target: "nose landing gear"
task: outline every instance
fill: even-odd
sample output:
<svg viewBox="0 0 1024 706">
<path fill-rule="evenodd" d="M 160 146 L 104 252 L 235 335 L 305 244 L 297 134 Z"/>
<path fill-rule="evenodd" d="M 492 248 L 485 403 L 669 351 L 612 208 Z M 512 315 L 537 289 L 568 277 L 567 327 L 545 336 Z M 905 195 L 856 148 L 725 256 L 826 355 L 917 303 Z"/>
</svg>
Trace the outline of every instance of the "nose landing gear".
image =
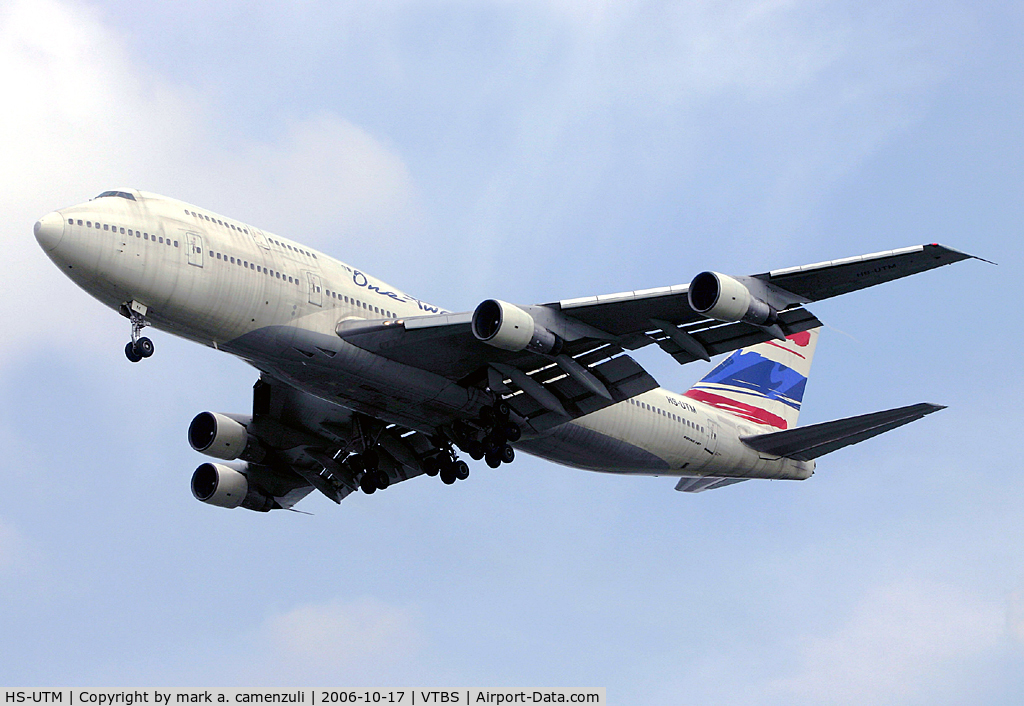
<svg viewBox="0 0 1024 706">
<path fill-rule="evenodd" d="M 134 301 L 122 306 L 122 313 L 126 313 L 131 323 L 132 328 L 131 339 L 125 346 L 125 354 L 128 360 L 134 363 L 138 362 L 153 355 L 154 351 L 154 343 L 147 337 L 140 337 L 141 330 L 149 324 L 145 318 L 148 308 L 140 303 Z"/>
</svg>

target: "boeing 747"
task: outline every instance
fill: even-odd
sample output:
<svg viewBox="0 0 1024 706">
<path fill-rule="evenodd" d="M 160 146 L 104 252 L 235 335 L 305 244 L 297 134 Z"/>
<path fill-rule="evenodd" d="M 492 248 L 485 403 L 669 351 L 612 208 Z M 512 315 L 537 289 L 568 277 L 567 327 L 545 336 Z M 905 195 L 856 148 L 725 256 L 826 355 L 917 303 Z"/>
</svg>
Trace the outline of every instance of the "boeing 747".
<svg viewBox="0 0 1024 706">
<path fill-rule="evenodd" d="M 125 356 L 136 364 L 154 354 L 154 344 L 142 331 L 150 326 L 235 355 L 259 370 L 250 414 L 201 412 L 187 429 L 191 447 L 215 460 L 199 465 L 190 482 L 195 498 L 216 506 L 264 511 L 290 508 L 315 489 L 337 503 L 357 489 L 369 494 L 420 475 L 439 476 L 446 485 L 468 478 L 470 468 L 460 454 L 497 468 L 521 451 L 568 466 L 601 472 L 678 477 L 677 490 L 694 493 L 753 479 L 809 479 L 817 457 L 923 417 L 942 407 L 925 403 L 804 427 L 796 425 L 821 323 L 804 305 L 973 257 L 935 243 L 746 276 L 701 272 L 688 284 L 525 306 L 488 298 L 471 311 L 452 312 L 420 300 L 356 268 L 305 245 L 182 201 L 124 188 L 43 216 L 34 226 L 35 237 L 49 258 L 78 286 L 131 321 Z M 627 352 L 655 344 L 681 364 L 731 354 L 691 389 L 680 394 L 663 389 Z"/>
</svg>

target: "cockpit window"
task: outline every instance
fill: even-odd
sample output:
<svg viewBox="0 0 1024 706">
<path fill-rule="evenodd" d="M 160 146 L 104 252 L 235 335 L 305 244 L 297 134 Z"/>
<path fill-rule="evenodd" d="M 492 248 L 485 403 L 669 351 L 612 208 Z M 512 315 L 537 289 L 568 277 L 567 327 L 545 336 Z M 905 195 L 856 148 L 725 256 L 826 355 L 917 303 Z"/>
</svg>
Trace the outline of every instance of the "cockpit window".
<svg viewBox="0 0 1024 706">
<path fill-rule="evenodd" d="M 130 193 L 126 192 L 112 191 L 107 191 L 102 193 L 95 198 L 114 197 L 118 197 L 134 201 L 136 200 L 134 196 Z"/>
</svg>

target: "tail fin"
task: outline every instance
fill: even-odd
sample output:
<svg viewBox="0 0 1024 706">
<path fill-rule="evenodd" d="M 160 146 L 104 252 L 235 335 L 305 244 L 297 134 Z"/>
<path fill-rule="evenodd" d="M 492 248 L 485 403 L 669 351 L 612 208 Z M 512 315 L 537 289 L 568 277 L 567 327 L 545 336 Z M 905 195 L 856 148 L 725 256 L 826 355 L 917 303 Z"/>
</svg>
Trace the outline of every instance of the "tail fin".
<svg viewBox="0 0 1024 706">
<path fill-rule="evenodd" d="M 773 340 L 738 350 L 709 373 L 687 392 L 686 396 L 750 421 L 784 430 L 796 425 L 805 388 L 820 328 L 790 335 L 785 342 Z"/>
</svg>

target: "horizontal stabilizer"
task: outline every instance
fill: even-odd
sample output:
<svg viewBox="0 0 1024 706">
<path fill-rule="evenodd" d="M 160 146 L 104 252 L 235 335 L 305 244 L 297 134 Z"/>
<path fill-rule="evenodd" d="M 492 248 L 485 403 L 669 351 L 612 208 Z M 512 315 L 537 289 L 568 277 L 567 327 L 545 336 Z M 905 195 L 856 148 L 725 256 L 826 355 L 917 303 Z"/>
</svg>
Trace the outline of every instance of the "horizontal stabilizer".
<svg viewBox="0 0 1024 706">
<path fill-rule="evenodd" d="M 913 405 L 793 429 L 741 438 L 743 442 L 757 451 L 803 461 L 809 461 L 849 445 L 855 444 L 923 417 L 946 407 L 928 403 L 921 403 Z"/>
</svg>

